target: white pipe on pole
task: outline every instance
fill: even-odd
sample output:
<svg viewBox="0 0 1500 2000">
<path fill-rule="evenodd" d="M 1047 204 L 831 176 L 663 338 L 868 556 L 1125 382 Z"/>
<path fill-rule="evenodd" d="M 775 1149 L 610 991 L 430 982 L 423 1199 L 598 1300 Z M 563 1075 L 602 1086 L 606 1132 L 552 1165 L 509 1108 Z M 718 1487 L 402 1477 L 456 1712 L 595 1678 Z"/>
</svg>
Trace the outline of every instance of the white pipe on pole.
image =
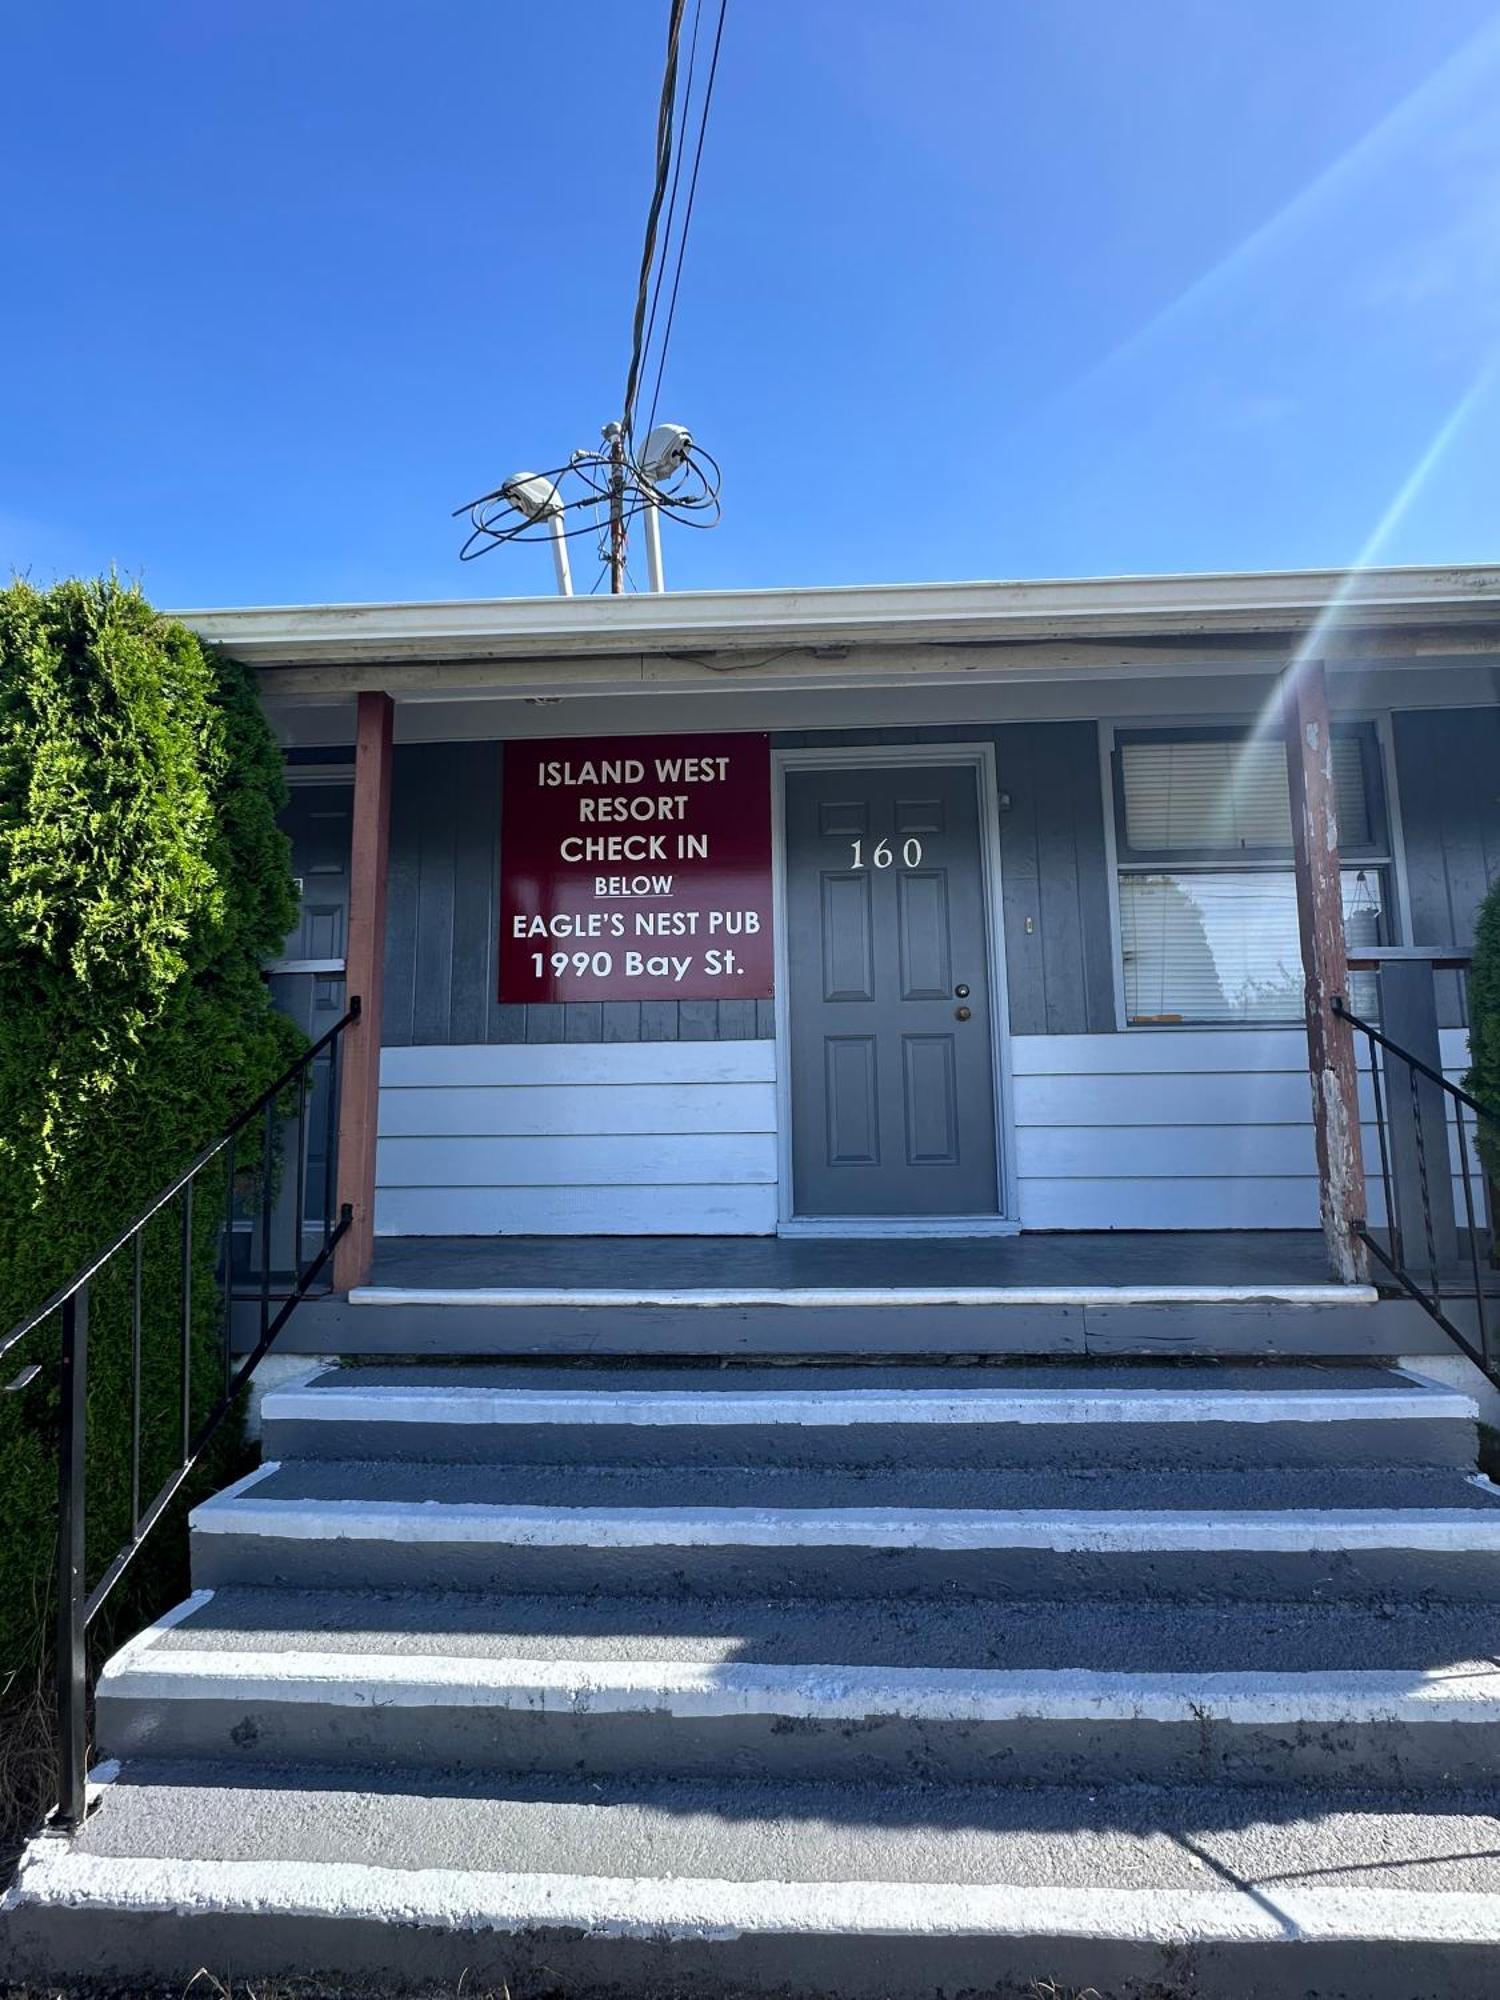
<svg viewBox="0 0 1500 2000">
<path fill-rule="evenodd" d="M 550 515 L 548 525 L 559 594 L 571 596 L 573 591 L 569 557 L 562 516 L 559 512 Z"/>
<path fill-rule="evenodd" d="M 648 503 L 643 509 L 643 518 L 647 568 L 648 590 L 653 593 L 663 593 L 665 589 L 661 545 L 659 511 L 656 505 Z"/>
</svg>

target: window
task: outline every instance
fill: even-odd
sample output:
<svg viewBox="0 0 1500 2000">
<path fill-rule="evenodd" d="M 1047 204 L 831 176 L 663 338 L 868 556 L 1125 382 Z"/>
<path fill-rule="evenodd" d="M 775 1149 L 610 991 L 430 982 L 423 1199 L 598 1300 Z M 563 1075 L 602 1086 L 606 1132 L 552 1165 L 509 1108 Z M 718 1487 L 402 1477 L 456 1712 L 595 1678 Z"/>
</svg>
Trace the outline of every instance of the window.
<svg viewBox="0 0 1500 2000">
<path fill-rule="evenodd" d="M 1302 977 L 1285 750 L 1280 740 L 1254 741 L 1240 731 L 1119 731 L 1114 754 L 1114 785 L 1126 1022 L 1133 1024 L 1278 1023 L 1302 1018 Z M 1388 842 L 1378 747 L 1372 727 L 1357 725 L 1334 730 L 1334 761 L 1346 931 L 1351 947 L 1391 941 Z M 1362 1012 L 1371 1004 L 1369 975 L 1353 976 L 1350 1001 Z"/>
</svg>

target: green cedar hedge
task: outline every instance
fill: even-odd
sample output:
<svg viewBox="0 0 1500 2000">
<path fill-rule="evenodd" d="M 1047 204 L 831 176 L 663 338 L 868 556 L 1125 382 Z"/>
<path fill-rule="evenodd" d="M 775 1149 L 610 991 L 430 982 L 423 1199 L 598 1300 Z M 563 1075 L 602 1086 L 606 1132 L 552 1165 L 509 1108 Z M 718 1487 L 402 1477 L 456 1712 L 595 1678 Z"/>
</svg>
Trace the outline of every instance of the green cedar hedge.
<svg viewBox="0 0 1500 2000">
<path fill-rule="evenodd" d="M 1495 881 L 1480 907 L 1468 984 L 1471 1066 L 1465 1080 L 1465 1089 L 1484 1105 L 1500 1108 L 1500 879 Z M 1500 1128 L 1486 1119 L 1478 1122 L 1479 1152 L 1489 1180 L 1500 1185 Z"/>
<path fill-rule="evenodd" d="M 0 1331 L 17 1322 L 107 1240 L 296 1055 L 302 1039 L 271 1007 L 259 966 L 278 950 L 296 915 L 288 842 L 275 823 L 285 796 L 282 763 L 246 672 L 152 609 L 138 590 L 107 579 L 0 590 Z M 0 1483 L 6 1526 L 0 1541 L 0 1699 L 13 1709 L 45 1668 L 54 1562 L 56 1403 L 52 1369 L 26 1391 L 0 1397 Z M 92 1574 L 130 1531 L 129 1258 L 95 1284 L 90 1316 L 89 1505 Z M 174 1203 L 153 1227 L 144 1256 L 143 1501 L 172 1463 L 180 1435 L 180 1216 Z M 200 1183 L 194 1204 L 193 1409 L 206 1412 L 221 1387 L 215 1237 L 227 1190 L 216 1174 Z M 38 1330 L 16 1361 L 47 1360 L 56 1344 L 54 1329 Z M 146 1568 L 132 1583 L 137 1608 L 153 1587 Z M 159 1582 L 181 1554 L 152 1552 Z"/>
</svg>

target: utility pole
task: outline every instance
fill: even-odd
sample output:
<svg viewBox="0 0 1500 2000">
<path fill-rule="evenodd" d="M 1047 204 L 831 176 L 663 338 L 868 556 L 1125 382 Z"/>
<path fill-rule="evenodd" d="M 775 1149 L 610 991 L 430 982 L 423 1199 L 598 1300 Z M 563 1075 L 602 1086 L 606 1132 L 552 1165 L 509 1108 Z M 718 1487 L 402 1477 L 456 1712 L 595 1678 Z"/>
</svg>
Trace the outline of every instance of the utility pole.
<svg viewBox="0 0 1500 2000">
<path fill-rule="evenodd" d="M 611 594 L 623 594 L 625 587 L 626 524 L 624 507 L 626 488 L 625 452 L 622 427 L 617 423 L 609 423 L 603 429 L 603 436 L 608 446 L 610 463 L 609 494 L 610 529 L 609 558 Z"/>
</svg>

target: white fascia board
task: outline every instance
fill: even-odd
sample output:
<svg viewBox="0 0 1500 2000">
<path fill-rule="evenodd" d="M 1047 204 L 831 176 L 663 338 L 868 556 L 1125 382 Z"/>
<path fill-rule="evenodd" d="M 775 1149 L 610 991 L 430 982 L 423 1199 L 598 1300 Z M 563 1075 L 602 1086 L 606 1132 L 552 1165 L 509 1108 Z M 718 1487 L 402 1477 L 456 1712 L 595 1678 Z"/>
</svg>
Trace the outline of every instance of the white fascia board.
<svg viewBox="0 0 1500 2000">
<path fill-rule="evenodd" d="M 1076 636 L 1202 635 L 1306 629 L 1335 609 L 1341 628 L 1500 622 L 1500 567 L 1477 566 L 1289 572 L 653 593 L 614 597 L 557 597 L 183 610 L 174 614 L 201 636 L 254 665 L 458 660 L 643 654 L 742 646 L 1054 639 Z"/>
</svg>

